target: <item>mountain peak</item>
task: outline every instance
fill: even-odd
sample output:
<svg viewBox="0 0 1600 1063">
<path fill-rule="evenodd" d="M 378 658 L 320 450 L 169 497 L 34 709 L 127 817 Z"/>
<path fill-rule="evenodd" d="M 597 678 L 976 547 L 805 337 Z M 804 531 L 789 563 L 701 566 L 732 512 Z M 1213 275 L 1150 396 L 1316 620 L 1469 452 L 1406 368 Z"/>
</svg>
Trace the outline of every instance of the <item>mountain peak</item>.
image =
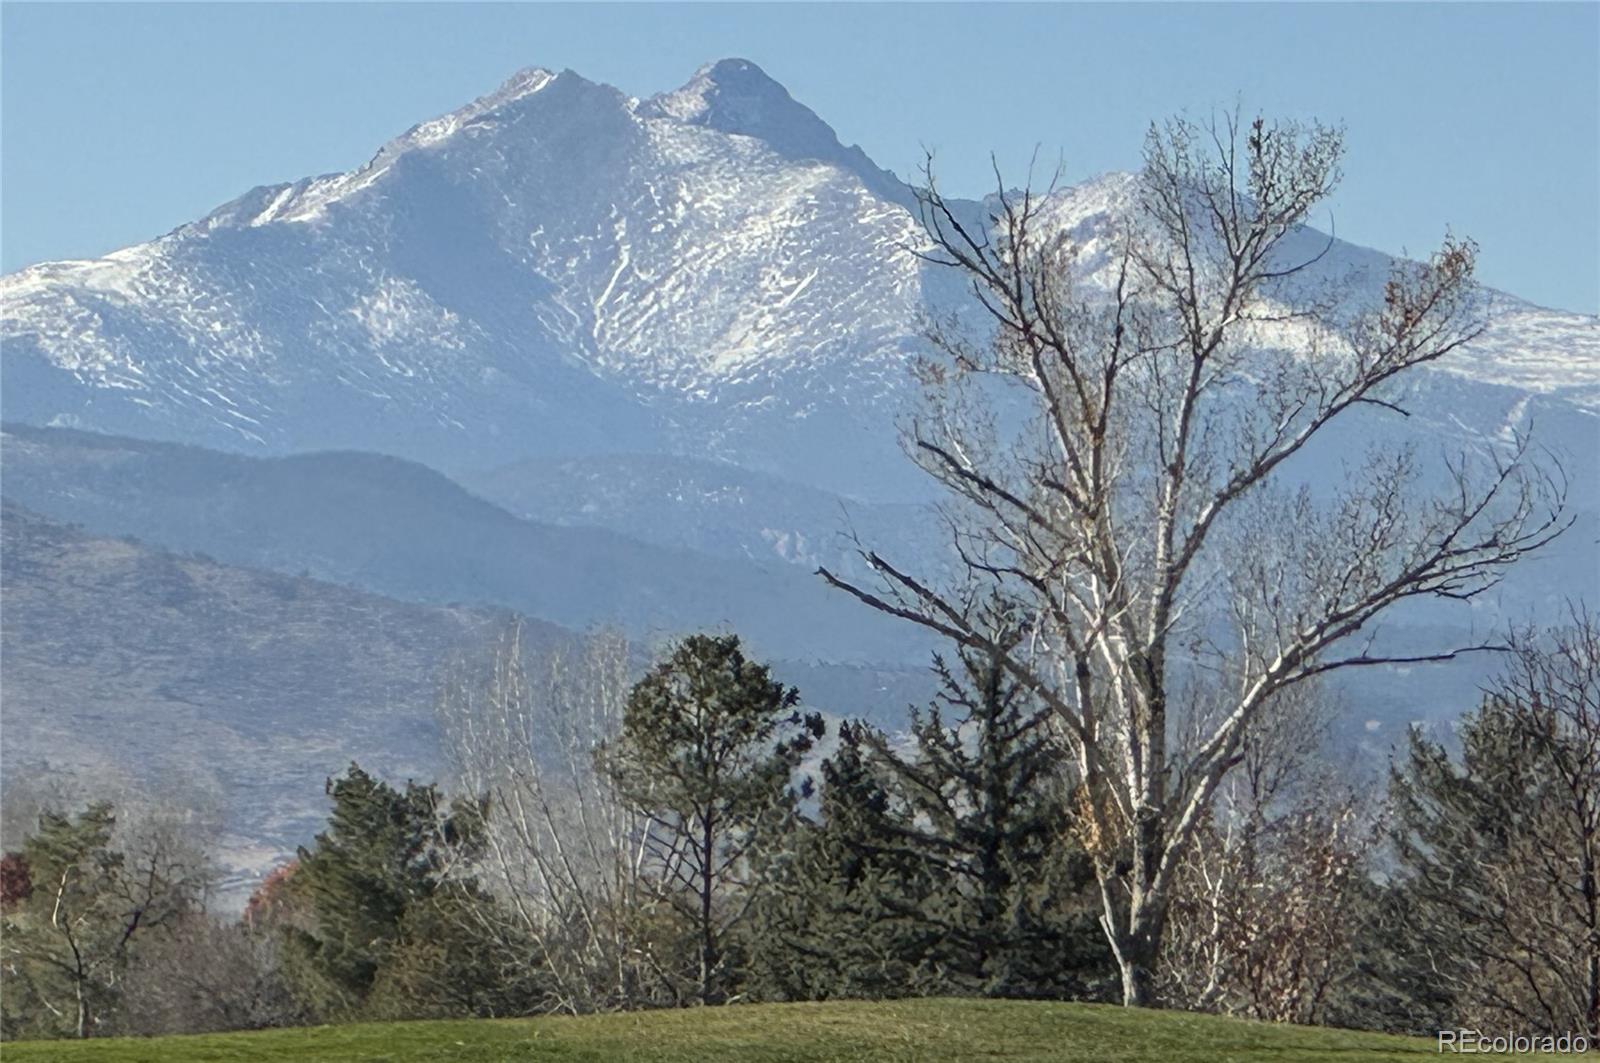
<svg viewBox="0 0 1600 1063">
<path fill-rule="evenodd" d="M 786 89 L 753 61 L 737 57 L 727 57 L 704 65 L 698 69 L 694 79 L 704 79 L 727 89 L 753 93 L 776 93 L 786 100 L 790 98 Z"/>
<path fill-rule="evenodd" d="M 641 109 L 648 115 L 674 118 L 688 124 L 702 125 L 725 132 L 762 137 L 775 129 L 802 130 L 838 143 L 831 128 L 807 108 L 795 101 L 784 87 L 751 61 L 737 58 L 727 58 L 702 66 L 681 88 L 652 97 Z"/>
<path fill-rule="evenodd" d="M 649 98 L 638 109 L 643 117 L 666 118 L 727 133 L 760 139 L 783 158 L 795 161 L 824 161 L 856 174 L 869 189 L 886 198 L 899 201 L 908 195 L 903 185 L 892 174 L 878 168 L 859 147 L 842 145 L 832 127 L 792 96 L 785 87 L 750 60 L 731 56 L 701 67 L 681 88 Z"/>
<path fill-rule="evenodd" d="M 480 103 L 489 101 L 502 102 L 539 91 L 560 75 L 545 67 L 531 66 L 516 72 L 491 93 L 480 99 Z"/>
</svg>

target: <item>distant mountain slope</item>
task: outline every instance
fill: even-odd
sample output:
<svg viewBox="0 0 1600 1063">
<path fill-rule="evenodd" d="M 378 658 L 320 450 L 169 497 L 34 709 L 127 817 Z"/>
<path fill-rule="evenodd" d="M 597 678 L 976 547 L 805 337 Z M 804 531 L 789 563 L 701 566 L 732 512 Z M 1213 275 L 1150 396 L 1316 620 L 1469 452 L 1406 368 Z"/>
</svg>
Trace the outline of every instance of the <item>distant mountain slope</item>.
<svg viewBox="0 0 1600 1063">
<path fill-rule="evenodd" d="M 686 548 L 718 556 L 783 562 L 811 569 L 822 563 L 836 570 L 854 571 L 861 544 L 889 544 L 915 551 L 919 558 L 935 557 L 947 549 L 948 535 L 928 505 L 862 502 L 726 463 L 660 454 L 603 454 L 559 459 L 529 459 L 483 471 L 463 472 L 456 478 L 468 488 L 520 516 L 547 523 L 604 527 L 652 543 Z"/>
<path fill-rule="evenodd" d="M 87 780 L 108 769 L 131 773 L 159 790 L 168 773 L 181 791 L 212 790 L 226 802 L 230 857 L 240 869 L 292 849 L 323 814 L 322 780 L 356 758 L 393 777 L 433 776 L 440 768 L 432 713 L 435 669 L 453 654 L 477 648 L 504 620 L 490 610 L 413 605 L 309 579 L 236 568 L 123 540 L 93 536 L 5 502 L 0 521 L 4 608 L 0 620 L 0 698 L 4 704 L 3 771 L 9 774 L 49 766 Z M 534 624 L 534 638 L 555 639 L 560 630 Z"/>
<path fill-rule="evenodd" d="M 439 670 L 457 656 L 480 654 L 508 619 L 502 610 L 405 603 L 345 586 L 219 563 L 201 555 L 172 553 L 134 540 L 103 537 L 51 520 L 8 500 L 0 511 L 0 576 L 5 598 L 0 620 L 0 701 L 5 706 L 0 776 L 51 770 L 91 784 L 101 774 L 135 778 L 156 792 L 212 793 L 223 803 L 224 851 L 235 884 L 248 884 L 259 871 L 309 839 L 325 812 L 321 782 L 354 759 L 390 778 L 440 778 L 446 770 L 433 713 Z M 909 704 L 926 702 L 933 686 L 926 667 L 875 668 L 778 661 L 775 673 L 801 689 L 809 704 L 835 715 L 866 716 L 893 728 Z M 535 649 L 571 640 L 571 632 L 532 620 L 524 626 Z"/>
<path fill-rule="evenodd" d="M 894 441 L 924 320 L 972 306 L 957 277 L 915 258 L 923 239 L 905 188 L 750 63 L 732 59 L 703 68 L 682 88 L 642 102 L 571 73 L 526 69 L 480 100 L 409 130 L 353 172 L 258 188 L 159 239 L 91 261 L 40 264 L 0 280 L 5 417 L 267 453 L 349 448 L 398 454 L 453 473 L 539 456 L 631 452 L 719 458 L 844 495 L 897 501 L 921 497 L 927 486 L 902 459 Z M 1494 295 L 1491 333 L 1436 372 L 1600 409 L 1600 323 Z M 1056 193 L 1045 209 L 1050 223 L 1073 236 L 1086 274 L 1105 267 L 1109 237 L 1130 202 L 1131 177 L 1114 173 Z M 1352 277 L 1357 293 L 1376 291 L 1391 261 L 1379 253 L 1335 241 L 1311 281 Z M 1320 250 L 1325 237 L 1306 229 L 1290 242 Z M 975 224 L 983 224 L 980 204 L 963 204 Z"/>
<path fill-rule="evenodd" d="M 0 437 L 6 496 L 53 518 L 78 522 L 99 533 L 138 536 L 172 549 L 203 551 L 223 561 L 347 583 L 375 592 L 416 601 L 497 605 L 574 628 L 610 621 L 646 640 L 726 625 L 744 636 L 758 653 L 772 657 L 923 664 L 927 639 L 828 588 L 806 568 L 725 558 L 647 544 L 594 527 L 560 527 L 518 519 L 429 469 L 400 459 L 370 454 L 330 453 L 263 459 L 71 431 L 8 426 Z"/>
</svg>

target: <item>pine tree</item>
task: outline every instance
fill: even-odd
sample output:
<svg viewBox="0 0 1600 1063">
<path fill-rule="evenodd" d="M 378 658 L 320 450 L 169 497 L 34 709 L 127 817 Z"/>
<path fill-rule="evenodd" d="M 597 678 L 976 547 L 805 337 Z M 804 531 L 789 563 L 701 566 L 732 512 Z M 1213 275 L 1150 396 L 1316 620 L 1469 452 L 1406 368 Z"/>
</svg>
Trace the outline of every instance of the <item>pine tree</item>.
<svg viewBox="0 0 1600 1063">
<path fill-rule="evenodd" d="M 746 916 L 757 883 L 749 879 L 747 855 L 766 838 L 776 837 L 795 814 L 794 769 L 822 731 L 821 718 L 798 712 L 798 692 L 772 679 L 768 667 L 746 659 L 736 636 L 695 635 L 685 639 L 630 692 L 618 740 L 600 751 L 600 760 L 625 799 L 649 817 L 647 846 L 658 868 L 662 899 L 690 926 L 693 939 L 692 997 L 705 1005 L 724 1002 L 734 981 L 728 948 L 733 932 Z"/>
<path fill-rule="evenodd" d="M 4 982 L 4 1029 L 7 1036 L 93 1036 L 113 1016 L 132 948 L 149 934 L 163 932 L 196 908 L 208 869 L 175 839 L 163 836 L 140 839 L 137 847 L 125 852 L 116 846 L 117 818 L 110 802 L 95 802 L 73 817 L 47 811 L 40 815 L 37 830 L 26 839 L 17 863 L 27 868 L 29 889 L 17 892 L 7 904 L 0 941 Z"/>
<path fill-rule="evenodd" d="M 115 819 L 110 803 L 92 803 L 74 819 L 48 812 L 41 815 L 37 831 L 27 839 L 21 855 L 35 886 L 26 900 L 12 907 L 5 922 L 7 1034 L 88 1037 L 101 1008 L 107 1006 L 114 987 L 114 967 L 122 961 L 121 923 L 117 909 L 117 882 L 122 870 L 122 856 L 110 848 Z M 31 1028 L 16 1005 L 30 1001 L 35 1020 L 44 1020 L 45 1026 Z M 70 1017 L 70 1028 L 49 1024 L 48 1015 Z"/>
</svg>

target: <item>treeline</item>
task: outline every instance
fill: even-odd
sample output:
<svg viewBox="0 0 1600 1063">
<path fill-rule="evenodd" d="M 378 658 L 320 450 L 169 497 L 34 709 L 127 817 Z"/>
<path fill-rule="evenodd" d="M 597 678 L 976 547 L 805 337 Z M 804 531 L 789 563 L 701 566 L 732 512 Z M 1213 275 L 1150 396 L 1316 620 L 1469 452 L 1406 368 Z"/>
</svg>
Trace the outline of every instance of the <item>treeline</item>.
<svg viewBox="0 0 1600 1063">
<path fill-rule="evenodd" d="M 327 828 L 261 885 L 237 918 L 207 911 L 212 866 L 175 817 L 122 819 L 108 803 L 43 812 L 22 845 L 1 863 L 3 1035 L 7 1039 L 203 1031 L 363 1019 L 499 1016 L 771 1001 L 943 994 L 1115 1001 L 1119 976 L 1102 921 L 1096 862 L 1127 860 L 1126 842 L 1095 835 L 1083 787 L 1049 710 L 1008 675 L 1001 655 L 965 649 L 937 663 L 942 692 L 902 736 L 820 718 L 727 635 L 686 638 L 636 682 L 625 642 L 610 634 L 536 657 L 512 628 L 480 668 L 456 667 L 439 703 L 453 771 L 451 788 L 384 782 L 354 765 L 330 783 Z M 1600 1036 L 1600 625 L 1582 615 L 1567 627 L 1518 642 L 1502 679 L 1461 725 L 1459 753 L 1415 734 L 1396 760 L 1386 802 L 1365 801 L 1320 761 L 1316 713 L 1303 706 L 1258 729 L 1178 870 L 1157 980 L 1165 1005 L 1267 1019 L 1424 1032 L 1461 1026 Z"/>
</svg>

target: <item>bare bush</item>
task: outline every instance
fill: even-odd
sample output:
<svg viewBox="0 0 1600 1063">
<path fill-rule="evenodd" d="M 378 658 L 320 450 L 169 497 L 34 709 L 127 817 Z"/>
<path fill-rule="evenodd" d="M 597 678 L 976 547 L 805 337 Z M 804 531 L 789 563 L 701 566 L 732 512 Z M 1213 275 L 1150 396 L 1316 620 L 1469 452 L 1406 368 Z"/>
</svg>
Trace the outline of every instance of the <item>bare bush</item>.
<svg viewBox="0 0 1600 1063">
<path fill-rule="evenodd" d="M 1379 838 L 1379 818 L 1322 758 L 1331 703 L 1310 687 L 1285 694 L 1319 700 L 1278 714 L 1245 739 L 1241 763 L 1220 786 L 1215 803 L 1198 827 L 1176 875 L 1162 958 L 1163 998 L 1175 1006 L 1270 1021 L 1321 1024 L 1359 975 L 1358 952 L 1375 846 Z"/>
<path fill-rule="evenodd" d="M 167 934 L 143 944 L 131 961 L 117 1025 L 120 1033 L 144 1036 L 263 1028 L 303 1024 L 312 1018 L 296 1001 L 284 977 L 280 959 L 280 935 L 272 928 L 256 929 L 245 923 L 196 913 L 182 920 Z"/>
</svg>

